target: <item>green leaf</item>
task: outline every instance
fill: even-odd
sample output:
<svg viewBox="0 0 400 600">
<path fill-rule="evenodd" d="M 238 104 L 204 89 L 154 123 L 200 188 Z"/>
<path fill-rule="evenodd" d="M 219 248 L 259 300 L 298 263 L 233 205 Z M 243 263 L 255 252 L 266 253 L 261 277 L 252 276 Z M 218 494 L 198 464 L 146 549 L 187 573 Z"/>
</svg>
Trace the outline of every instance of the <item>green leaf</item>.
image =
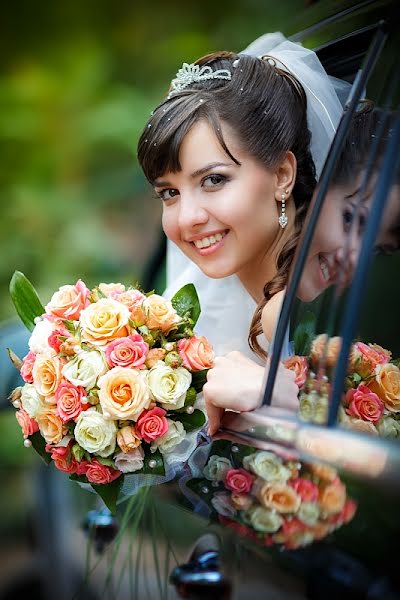
<svg viewBox="0 0 400 600">
<path fill-rule="evenodd" d="M 207 381 L 207 375 L 208 369 L 204 369 L 204 370 L 192 372 L 192 385 L 198 394 L 202 391 L 204 385 Z"/>
<path fill-rule="evenodd" d="M 189 317 L 192 321 L 192 327 L 196 324 L 201 312 L 199 299 L 197 293 L 195 286 L 191 283 L 188 283 L 175 293 L 171 301 L 174 308 L 179 315 L 183 318 Z"/>
<path fill-rule="evenodd" d="M 123 484 L 124 478 L 123 474 L 109 484 L 91 484 L 91 486 L 94 490 L 102 499 L 104 503 L 114 516 L 117 511 L 117 504 L 119 496 Z"/>
<path fill-rule="evenodd" d="M 45 313 L 45 309 L 42 304 L 36 291 L 33 286 L 23 273 L 15 271 L 11 279 L 9 289 L 11 297 L 17 313 L 24 324 L 30 332 L 34 329 L 35 325 L 34 319 Z"/>
<path fill-rule="evenodd" d="M 294 354 L 302 356 L 308 356 L 310 352 L 311 348 L 312 341 L 315 336 L 316 317 L 312 312 L 306 311 L 301 321 L 297 326 L 295 330 L 293 338 L 294 342 Z"/>
<path fill-rule="evenodd" d="M 51 454 L 45 451 L 46 441 L 39 432 L 35 432 L 33 435 L 29 436 L 29 440 L 32 442 L 32 446 L 38 454 L 39 454 L 46 464 L 50 464 L 52 461 Z"/>
<path fill-rule="evenodd" d="M 145 453 L 144 462 L 144 467 L 139 471 L 134 472 L 136 473 L 140 473 L 154 475 L 165 475 L 165 470 L 163 457 L 161 453 L 157 450 L 153 453 Z M 149 463 L 152 459 L 156 461 L 156 466 L 150 467 Z"/>
<path fill-rule="evenodd" d="M 201 428 L 204 424 L 206 420 L 204 413 L 201 410 L 197 409 L 191 414 L 185 413 L 178 413 L 167 416 L 175 421 L 180 421 L 183 425 L 186 432 L 189 432 Z"/>
</svg>

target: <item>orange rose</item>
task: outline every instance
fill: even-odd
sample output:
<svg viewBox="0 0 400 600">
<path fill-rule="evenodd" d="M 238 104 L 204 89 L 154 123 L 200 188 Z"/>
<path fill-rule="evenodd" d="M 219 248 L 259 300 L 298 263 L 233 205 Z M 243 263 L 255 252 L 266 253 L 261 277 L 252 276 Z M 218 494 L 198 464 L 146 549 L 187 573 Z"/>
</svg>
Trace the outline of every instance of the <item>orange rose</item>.
<svg viewBox="0 0 400 600">
<path fill-rule="evenodd" d="M 326 515 L 329 515 L 340 512 L 343 508 L 346 500 L 346 489 L 343 483 L 338 480 L 333 481 L 335 482 L 329 484 L 323 488 L 320 492 L 319 498 L 319 502 L 322 510 Z"/>
<path fill-rule="evenodd" d="M 211 368 L 214 360 L 214 352 L 208 340 L 203 336 L 198 337 L 194 336 L 193 337 L 179 340 L 178 345 L 179 352 L 183 359 L 184 366 L 188 369 L 193 371 L 197 371 Z"/>
<path fill-rule="evenodd" d="M 284 361 L 284 366 L 288 369 L 294 371 L 295 375 L 295 384 L 300 388 L 302 388 L 306 381 L 308 372 L 308 365 L 307 358 L 303 356 L 292 356 Z"/>
<path fill-rule="evenodd" d="M 301 502 L 301 498 L 292 487 L 284 483 L 267 483 L 262 485 L 256 490 L 256 494 L 262 505 L 272 510 L 275 510 L 281 513 L 289 513 L 296 512 L 300 506 Z"/>
<path fill-rule="evenodd" d="M 400 370 L 396 365 L 389 363 L 386 364 L 378 365 L 375 371 L 375 379 L 368 383 L 368 387 L 382 399 L 387 409 L 391 412 L 400 412 Z"/>
</svg>

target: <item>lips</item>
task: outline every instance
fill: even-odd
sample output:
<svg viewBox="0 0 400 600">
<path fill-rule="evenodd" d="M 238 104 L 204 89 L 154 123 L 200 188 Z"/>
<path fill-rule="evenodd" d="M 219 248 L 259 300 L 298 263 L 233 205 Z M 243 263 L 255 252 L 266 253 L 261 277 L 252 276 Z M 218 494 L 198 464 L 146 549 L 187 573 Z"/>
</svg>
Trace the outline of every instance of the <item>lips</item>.
<svg viewBox="0 0 400 600">
<path fill-rule="evenodd" d="M 201 234 L 190 239 L 188 241 L 192 244 L 199 250 L 209 248 L 221 242 L 228 232 L 228 230 L 223 230 L 225 231 L 210 232 L 206 234 Z"/>
</svg>

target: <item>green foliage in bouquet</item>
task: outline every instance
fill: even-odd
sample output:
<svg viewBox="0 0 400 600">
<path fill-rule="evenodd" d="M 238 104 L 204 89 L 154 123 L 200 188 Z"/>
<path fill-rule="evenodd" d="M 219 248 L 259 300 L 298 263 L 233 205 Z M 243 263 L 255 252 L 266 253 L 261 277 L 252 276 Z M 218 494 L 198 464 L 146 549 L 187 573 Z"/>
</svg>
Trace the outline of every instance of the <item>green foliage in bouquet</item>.
<svg viewBox="0 0 400 600">
<path fill-rule="evenodd" d="M 201 391 L 213 359 L 212 349 L 205 337 L 197 337 L 193 330 L 200 314 L 200 303 L 195 287 L 189 283 L 179 290 L 170 302 L 161 296 L 121 284 L 100 284 L 90 291 L 80 279 L 75 285 L 61 286 L 44 308 L 31 282 L 20 272 L 15 272 L 10 283 L 10 294 L 18 315 L 32 334 L 29 342 L 30 352 L 22 360 L 9 350 L 10 357 L 26 383 L 12 392 L 10 398 L 17 410 L 16 417 L 22 429 L 25 447 L 32 446 L 46 462 L 69 474 L 70 479 L 91 486 L 113 513 L 125 494 L 124 487 L 127 477 L 150 475 L 146 482 L 166 474 L 166 461 L 173 458 L 174 448 L 190 433 L 200 429 L 205 423 L 205 414 L 196 407 L 197 394 Z"/>
</svg>

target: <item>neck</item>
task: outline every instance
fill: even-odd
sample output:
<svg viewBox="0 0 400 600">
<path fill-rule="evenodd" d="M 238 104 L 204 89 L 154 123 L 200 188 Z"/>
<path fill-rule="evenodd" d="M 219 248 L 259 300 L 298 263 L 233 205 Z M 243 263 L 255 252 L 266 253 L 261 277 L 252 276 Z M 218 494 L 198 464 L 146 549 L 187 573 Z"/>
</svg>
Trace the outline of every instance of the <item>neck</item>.
<svg viewBox="0 0 400 600">
<path fill-rule="evenodd" d="M 291 202 L 290 209 L 286 211 L 289 220 L 287 226 L 283 229 L 279 228 L 277 234 L 273 243 L 262 256 L 257 257 L 252 263 L 247 265 L 237 274 L 241 282 L 247 291 L 258 304 L 264 298 L 264 286 L 276 276 L 277 272 L 277 259 L 284 246 L 293 235 L 295 230 L 294 224 L 295 216 L 295 208 Z"/>
</svg>

